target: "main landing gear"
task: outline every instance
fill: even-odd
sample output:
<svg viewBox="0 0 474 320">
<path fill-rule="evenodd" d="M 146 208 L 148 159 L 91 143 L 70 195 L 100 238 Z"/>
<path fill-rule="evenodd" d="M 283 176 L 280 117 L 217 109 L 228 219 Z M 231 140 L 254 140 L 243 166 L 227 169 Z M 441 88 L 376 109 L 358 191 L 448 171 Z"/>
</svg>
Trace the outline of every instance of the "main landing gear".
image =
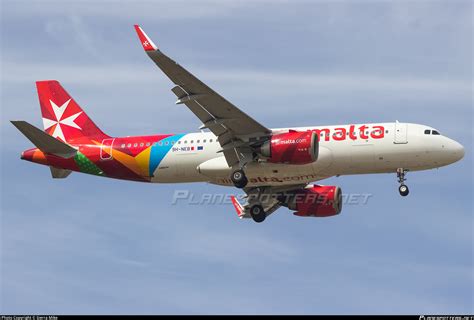
<svg viewBox="0 0 474 320">
<path fill-rule="evenodd" d="M 238 170 L 233 171 L 231 175 L 231 179 L 235 186 L 236 187 L 241 189 L 245 187 L 247 185 L 248 181 L 247 177 L 246 177 L 245 173 L 242 169 L 238 169 Z"/>
<path fill-rule="evenodd" d="M 405 184 L 405 175 L 408 170 L 402 168 L 398 168 L 397 171 L 397 175 L 398 181 L 400 184 L 399 188 L 399 192 L 401 196 L 406 196 L 409 194 L 409 190 L 407 186 Z"/>
<path fill-rule="evenodd" d="M 251 206 L 250 210 L 250 214 L 252 218 L 255 222 L 260 223 L 264 221 L 266 217 L 266 214 L 263 207 L 259 204 L 254 204 L 256 205 Z"/>
</svg>

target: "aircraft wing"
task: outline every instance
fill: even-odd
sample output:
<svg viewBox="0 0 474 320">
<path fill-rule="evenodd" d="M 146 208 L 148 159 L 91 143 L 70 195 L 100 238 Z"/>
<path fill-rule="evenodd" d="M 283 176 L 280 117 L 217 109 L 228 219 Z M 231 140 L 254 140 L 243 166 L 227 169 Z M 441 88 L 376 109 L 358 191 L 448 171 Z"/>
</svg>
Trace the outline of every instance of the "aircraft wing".
<svg viewBox="0 0 474 320">
<path fill-rule="evenodd" d="M 203 124 L 200 129 L 207 128 L 217 136 L 229 166 L 235 166 L 248 150 L 248 144 L 250 139 L 269 135 L 271 131 L 249 116 L 205 84 L 188 71 L 162 52 L 158 48 L 146 34 L 139 25 L 135 25 L 135 29 L 146 53 L 176 86 L 172 88 L 173 93 L 178 97 L 176 104 L 184 104 L 200 119 Z"/>
</svg>

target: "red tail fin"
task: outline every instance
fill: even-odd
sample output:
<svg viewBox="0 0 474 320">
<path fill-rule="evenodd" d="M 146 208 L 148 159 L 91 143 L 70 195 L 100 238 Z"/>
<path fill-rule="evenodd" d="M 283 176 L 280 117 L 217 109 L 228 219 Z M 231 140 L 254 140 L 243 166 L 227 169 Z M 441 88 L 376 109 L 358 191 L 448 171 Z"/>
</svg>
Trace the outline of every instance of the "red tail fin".
<svg viewBox="0 0 474 320">
<path fill-rule="evenodd" d="M 41 81 L 36 82 L 41 109 L 44 127 L 45 132 L 65 142 L 77 142 L 82 138 L 101 140 L 108 137 L 100 130 L 75 101 L 63 88 L 58 81 L 51 80 Z"/>
</svg>

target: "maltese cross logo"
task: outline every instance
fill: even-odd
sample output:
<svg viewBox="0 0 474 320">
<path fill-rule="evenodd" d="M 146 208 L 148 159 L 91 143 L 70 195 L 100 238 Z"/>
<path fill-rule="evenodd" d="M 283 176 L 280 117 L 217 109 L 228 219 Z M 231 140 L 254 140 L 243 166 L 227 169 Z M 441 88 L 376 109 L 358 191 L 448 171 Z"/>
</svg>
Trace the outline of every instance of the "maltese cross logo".
<svg viewBox="0 0 474 320">
<path fill-rule="evenodd" d="M 69 104 L 72 99 L 68 99 L 65 103 L 58 107 L 51 99 L 50 102 L 52 108 L 56 119 L 52 120 L 47 118 L 43 118 L 44 130 L 46 130 L 54 126 L 55 126 L 52 136 L 56 138 L 60 138 L 62 141 L 66 141 L 63 131 L 62 127 L 63 125 L 71 127 L 82 130 L 74 121 L 82 112 L 82 111 L 68 117 L 64 119 L 61 119 Z"/>
</svg>

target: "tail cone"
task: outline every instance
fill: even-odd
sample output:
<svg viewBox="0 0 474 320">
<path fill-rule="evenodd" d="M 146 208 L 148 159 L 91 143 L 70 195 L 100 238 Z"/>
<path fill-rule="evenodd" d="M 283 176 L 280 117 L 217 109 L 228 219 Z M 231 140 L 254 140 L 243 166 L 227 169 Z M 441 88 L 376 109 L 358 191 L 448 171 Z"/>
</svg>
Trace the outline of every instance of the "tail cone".
<svg viewBox="0 0 474 320">
<path fill-rule="evenodd" d="M 22 161 L 23 160 L 29 161 L 41 164 L 47 164 L 47 160 L 43 152 L 36 148 L 32 148 L 34 149 L 29 149 L 22 152 L 21 157 Z"/>
</svg>

